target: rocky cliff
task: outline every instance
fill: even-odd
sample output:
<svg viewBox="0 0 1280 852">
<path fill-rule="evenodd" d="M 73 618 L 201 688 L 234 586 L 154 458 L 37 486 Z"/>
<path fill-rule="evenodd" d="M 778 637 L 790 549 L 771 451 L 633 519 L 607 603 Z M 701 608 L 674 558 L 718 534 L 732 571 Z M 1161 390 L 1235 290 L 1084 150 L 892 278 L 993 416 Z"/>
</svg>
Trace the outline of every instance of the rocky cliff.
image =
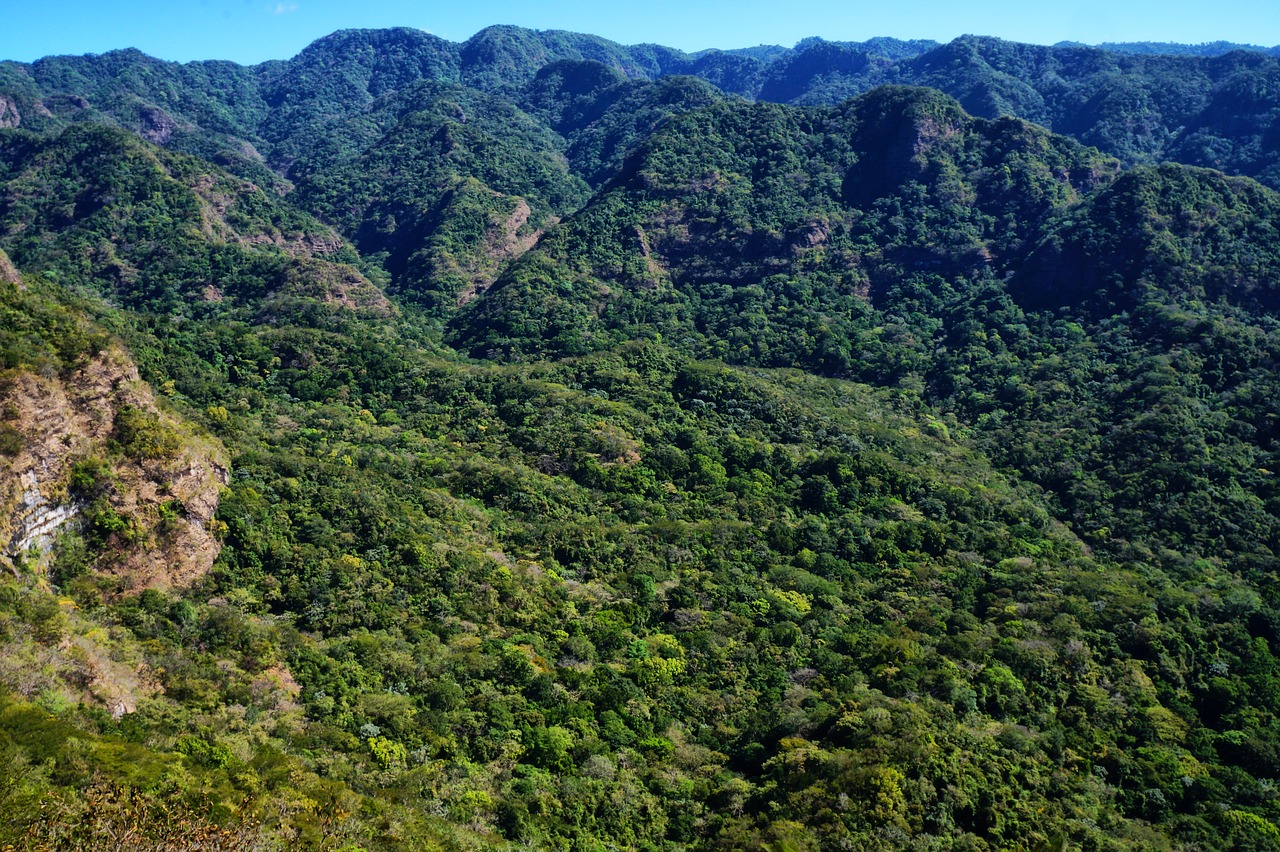
<svg viewBox="0 0 1280 852">
<path fill-rule="evenodd" d="M 160 408 L 126 352 L 112 345 L 67 375 L 45 375 L 38 371 L 19 371 L 0 392 L 0 408 L 10 440 L 10 456 L 0 458 L 0 560 L 14 572 L 26 561 L 48 566 L 58 534 L 70 527 L 94 526 L 85 533 L 91 547 L 91 568 L 117 576 L 120 591 L 183 585 L 210 570 L 220 546 L 211 529 L 221 487 L 227 480 L 226 453 L 213 439 L 198 435 Z M 150 428 L 164 433 L 163 451 L 133 452 L 121 435 L 122 414 L 134 421 L 142 418 Z M 92 495 L 72 481 L 77 470 L 83 479 L 86 464 L 99 470 Z M 115 526 L 92 522 L 106 511 L 119 521 Z M 110 540 L 113 547 L 93 548 Z"/>
</svg>

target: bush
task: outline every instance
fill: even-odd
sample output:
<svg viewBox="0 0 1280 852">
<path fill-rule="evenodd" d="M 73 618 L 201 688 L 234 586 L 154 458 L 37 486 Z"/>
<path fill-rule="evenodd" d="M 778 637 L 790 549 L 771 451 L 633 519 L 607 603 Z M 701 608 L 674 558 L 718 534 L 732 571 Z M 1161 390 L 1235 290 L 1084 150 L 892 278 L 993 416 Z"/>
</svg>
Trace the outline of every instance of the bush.
<svg viewBox="0 0 1280 852">
<path fill-rule="evenodd" d="M 173 458 L 180 451 L 181 445 L 179 437 L 173 428 L 162 422 L 158 415 L 132 406 L 125 406 L 117 413 L 113 435 L 125 455 L 139 461 Z"/>
</svg>

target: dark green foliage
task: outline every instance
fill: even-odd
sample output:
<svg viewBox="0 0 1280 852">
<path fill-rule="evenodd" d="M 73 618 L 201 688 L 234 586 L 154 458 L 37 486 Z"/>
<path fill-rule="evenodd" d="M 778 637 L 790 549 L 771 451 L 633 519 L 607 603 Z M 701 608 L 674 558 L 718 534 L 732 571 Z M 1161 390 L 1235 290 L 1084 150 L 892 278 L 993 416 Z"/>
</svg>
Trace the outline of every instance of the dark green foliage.
<svg viewBox="0 0 1280 852">
<path fill-rule="evenodd" d="M 108 337 L 82 317 L 83 301 L 76 299 L 52 282 L 46 280 L 21 286 L 0 282 L 0 367 L 5 371 L 24 368 L 39 371 L 70 372 L 107 346 Z"/>
<path fill-rule="evenodd" d="M 809 37 L 791 49 L 772 47 L 705 51 L 692 55 L 656 45 L 625 46 L 591 35 L 496 25 L 457 45 L 411 28 L 341 31 L 316 42 L 296 57 L 247 68 L 223 62 L 166 63 L 130 50 L 85 57 L 50 57 L 29 65 L 0 64 L 0 90 L 10 99 L 24 128 L 46 133 L 70 122 L 102 121 L 126 128 L 164 146 L 200 155 L 260 184 L 287 186 L 263 167 L 264 161 L 288 174 L 299 159 L 314 161 L 318 151 L 345 149 L 347 158 L 373 144 L 388 127 L 367 115 L 374 103 L 421 82 L 453 83 L 519 100 L 522 90 L 545 69 L 563 61 L 600 63 L 634 81 L 691 74 L 734 96 L 798 104 L 833 104 L 886 83 L 932 86 L 952 95 L 972 114 L 990 118 L 1011 115 L 1043 124 L 1134 164 L 1175 160 L 1246 175 L 1279 187 L 1274 132 L 1280 62 L 1274 50 L 1229 51 L 1229 45 L 1170 46 L 1124 45 L 1041 47 L 966 35 L 948 44 L 879 38 L 861 42 L 832 42 Z"/>
<path fill-rule="evenodd" d="M 683 73 L 692 62 L 691 58 L 680 51 L 656 45 L 624 46 L 596 36 L 555 30 L 535 31 L 513 26 L 491 26 L 480 31 L 460 47 L 460 55 L 465 68 L 463 78 L 468 85 L 486 91 L 511 93 L 531 79 L 544 65 L 563 60 L 590 60 L 618 69 L 628 77 L 650 79 L 672 73 Z"/>
<path fill-rule="evenodd" d="M 1276 185 L 1275 147 L 1267 141 L 1276 116 L 1276 94 L 1280 78 L 1280 60 L 1257 53 L 1235 53 L 1209 58 L 1127 55 L 1086 48 L 1051 48 L 1022 45 L 985 38 L 966 37 L 905 63 L 898 80 L 937 87 L 958 99 L 972 114 L 992 117 L 1007 113 L 1035 121 L 1134 163 L 1171 159 L 1252 176 Z"/>
<path fill-rule="evenodd" d="M 690 77 L 669 77 L 654 83 L 624 82 L 615 71 L 593 62 L 560 62 L 545 66 L 526 88 L 523 101 L 531 111 L 544 117 L 553 128 L 566 137 L 569 162 L 575 173 L 584 177 L 592 186 L 599 187 L 617 174 L 625 159 L 655 130 L 674 115 L 713 104 L 722 99 L 714 88 Z"/>
<path fill-rule="evenodd" d="M 1275 54 L 1280 52 L 1277 47 L 1268 48 L 1255 45 L 1250 45 L 1221 41 L 1214 41 L 1197 44 L 1183 44 L 1160 42 L 1126 42 L 1120 43 L 1106 42 L 1096 46 L 1101 49 L 1125 53 L 1142 54 L 1211 56 L 1216 56 L 1237 51 L 1250 51 Z M 1083 46 L 1075 43 L 1061 42 L 1057 46 Z"/>
<path fill-rule="evenodd" d="M 1280 304 L 1274 271 L 1280 267 L 1279 196 L 1250 181 L 1226 178 L 1220 174 L 1167 165 L 1159 168 L 1139 168 L 1124 175 L 1114 185 L 1060 223 L 1037 251 L 1014 291 L 1027 303 L 1045 307 L 1078 306 L 1097 315 L 1133 309 L 1146 298 L 1247 307 L 1254 311 L 1273 312 Z"/>
<path fill-rule="evenodd" d="M 951 100 L 927 90 L 885 88 L 829 111 L 724 103 L 676 116 L 651 139 L 606 192 L 544 239 L 538 249 L 511 267 L 494 288 L 454 321 L 455 341 L 481 356 L 534 351 L 571 354 L 614 343 L 644 328 L 673 340 L 704 343 L 706 354 L 774 366 L 803 366 L 829 373 L 846 373 L 874 323 L 863 295 L 904 274 L 983 274 L 992 263 L 1013 262 L 1051 211 L 1064 208 L 1115 174 L 1114 162 L 1018 121 L 974 121 Z"/>
<path fill-rule="evenodd" d="M 510 252 L 509 243 L 524 239 L 550 217 L 573 208 L 585 198 L 587 188 L 570 173 L 555 135 L 509 103 L 461 87 L 432 84 L 397 93 L 395 110 L 400 117 L 381 139 L 356 159 L 337 168 L 322 169 L 303 163 L 297 200 L 339 225 L 365 254 L 381 255 L 399 290 L 415 294 L 428 304 L 453 306 L 468 283 L 468 268 L 480 279 L 492 261 Z M 451 268 L 459 270 L 451 279 L 446 277 Z"/>
<path fill-rule="evenodd" d="M 316 42 L 287 62 L 271 63 L 255 68 L 263 101 L 270 110 L 259 126 L 261 135 L 272 143 L 270 161 L 286 171 L 298 157 L 323 144 L 348 121 L 359 118 L 371 102 L 422 80 L 456 82 L 460 74 L 456 46 L 418 30 L 399 28 L 386 30 L 343 30 Z"/>
<path fill-rule="evenodd" d="M 131 406 L 125 406 L 117 413 L 114 426 L 113 437 L 122 452 L 140 461 L 172 458 L 180 449 L 179 439 L 171 427 L 161 421 L 157 415 Z"/>
<path fill-rule="evenodd" d="M 0 205 L 0 220 L 6 226 L 5 246 L 21 267 L 43 271 L 44 277 L 87 283 L 130 306 L 158 312 L 201 312 L 225 297 L 241 301 L 267 296 L 283 283 L 288 246 L 315 245 L 339 255 L 340 245 L 330 230 L 311 217 L 266 195 L 262 190 L 196 158 L 167 153 L 123 132 L 91 124 L 73 126 L 50 140 L 15 131 L 0 132 L 0 170 L 9 189 Z M 74 345 L 74 335 L 60 346 Z"/>
<path fill-rule="evenodd" d="M 782 103 L 809 104 L 835 103 L 867 90 L 876 82 L 885 82 L 887 78 L 885 67 L 888 63 L 857 47 L 815 39 L 798 45 L 794 53 L 771 64 L 765 74 L 757 95 L 760 100 Z"/>
</svg>

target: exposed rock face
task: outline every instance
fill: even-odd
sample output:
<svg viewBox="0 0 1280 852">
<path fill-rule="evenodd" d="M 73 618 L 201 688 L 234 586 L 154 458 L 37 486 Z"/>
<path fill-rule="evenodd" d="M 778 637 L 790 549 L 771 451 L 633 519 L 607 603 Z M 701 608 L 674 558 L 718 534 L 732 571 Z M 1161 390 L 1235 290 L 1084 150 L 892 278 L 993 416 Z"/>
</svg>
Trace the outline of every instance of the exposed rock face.
<svg viewBox="0 0 1280 852">
<path fill-rule="evenodd" d="M 341 248 L 341 239 L 335 233 L 307 234 L 287 236 L 279 233 L 271 234 L 255 234 L 247 236 L 236 236 L 232 241 L 248 245 L 273 245 L 281 248 L 292 256 L 301 257 L 332 254 Z"/>
<path fill-rule="evenodd" d="M 0 95 L 0 128 L 15 128 L 21 126 L 21 116 L 16 104 L 11 98 Z"/>
<path fill-rule="evenodd" d="M 75 117 L 77 113 L 89 109 L 90 104 L 84 97 L 72 94 L 54 94 L 43 99 L 42 105 L 45 113 L 61 117 Z"/>
<path fill-rule="evenodd" d="M 140 381 L 135 367 L 123 350 L 110 347 L 69 376 L 57 377 L 28 372 L 18 374 L 0 394 L 0 409 L 6 425 L 20 436 L 21 448 L 10 458 L 0 457 L 0 560 L 11 568 L 30 556 L 47 566 L 55 536 L 85 510 L 69 492 L 70 473 L 76 461 L 89 457 L 110 458 L 113 481 L 109 500 L 112 510 L 131 521 L 133 535 L 112 537 L 109 556 L 100 553 L 94 567 L 119 576 L 124 591 L 185 585 L 209 570 L 220 548 L 211 528 L 221 486 L 227 482 L 226 454 L 212 439 L 186 434 L 177 419 L 159 411 L 148 387 Z M 131 459 L 107 456 L 107 441 L 126 405 L 142 411 L 179 436 L 176 451 L 166 458 Z M 162 506 L 167 506 L 171 517 L 163 522 Z M 182 510 L 173 518 L 175 505 Z"/>
<path fill-rule="evenodd" d="M 6 423 L 22 437 L 22 450 L 6 464 L 0 464 L 0 556 L 11 562 L 25 554 L 29 547 L 37 547 L 43 559 L 57 530 L 79 512 L 67 497 L 66 484 L 74 458 L 89 455 L 94 447 L 104 446 L 114 420 L 113 396 L 122 382 L 137 379 L 136 371 L 129 364 L 111 363 L 107 352 L 65 381 L 32 373 L 20 373 L 0 400 Z"/>
<path fill-rule="evenodd" d="M 27 470 L 19 475 L 21 493 L 20 506 L 14 517 L 13 535 L 5 554 L 13 559 L 34 547 L 42 552 L 48 552 L 59 529 L 78 514 L 77 507 L 71 504 L 53 505 L 41 492 L 39 479 L 34 470 Z"/>
<path fill-rule="evenodd" d="M 250 246 L 275 246 L 296 257 L 329 255 L 341 250 L 343 243 L 337 233 L 328 228 L 311 232 L 286 234 L 272 228 L 262 231 L 246 231 L 243 225 L 233 225 L 227 222 L 227 213 L 260 191 L 256 184 L 225 175 L 204 174 L 186 184 L 195 194 L 200 210 L 200 225 L 202 233 L 216 240 Z M 259 158 L 255 150 L 252 157 Z"/>
<path fill-rule="evenodd" d="M 285 286 L 276 294 L 276 298 L 287 298 L 291 296 L 304 296 L 318 299 L 326 304 L 375 316 L 386 317 L 394 314 L 394 307 L 380 290 L 352 266 L 334 263 L 320 259 L 303 257 L 292 262 L 286 271 Z"/>
<path fill-rule="evenodd" d="M 557 219 L 553 217 L 543 223 L 543 227 L 531 231 L 526 228 L 532 212 L 525 199 L 513 195 L 514 208 L 506 218 L 494 218 L 485 232 L 482 252 L 459 270 L 467 279 L 467 283 L 455 301 L 460 308 L 487 290 L 493 283 L 504 264 L 519 257 L 533 247 L 544 233 L 544 228 L 556 223 Z"/>
<path fill-rule="evenodd" d="M 170 116 L 158 107 L 147 106 L 142 108 L 139 113 L 140 126 L 139 131 L 140 136 L 153 144 L 164 146 L 168 144 L 178 126 L 177 122 Z"/>
<path fill-rule="evenodd" d="M 74 661 L 73 683 L 81 684 L 83 699 L 98 704 L 108 710 L 114 719 L 136 711 L 139 700 L 154 695 L 162 690 L 152 671 L 145 666 L 139 667 L 112 658 L 110 647 L 105 647 L 89 636 L 66 636 L 57 649 L 63 657 Z"/>
<path fill-rule="evenodd" d="M 20 274 L 7 255 L 3 250 L 0 250 L 0 282 L 12 284 L 20 284 Z"/>
</svg>

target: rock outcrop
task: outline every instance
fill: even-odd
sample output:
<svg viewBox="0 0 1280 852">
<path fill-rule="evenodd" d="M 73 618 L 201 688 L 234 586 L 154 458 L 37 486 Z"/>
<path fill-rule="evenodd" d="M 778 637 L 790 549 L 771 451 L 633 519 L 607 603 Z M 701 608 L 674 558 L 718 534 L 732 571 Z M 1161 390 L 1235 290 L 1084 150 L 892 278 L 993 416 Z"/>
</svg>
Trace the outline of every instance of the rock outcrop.
<svg viewBox="0 0 1280 852">
<path fill-rule="evenodd" d="M 158 107 L 146 106 L 139 111 L 139 135 L 148 141 L 161 146 L 166 146 L 172 138 L 178 127 L 177 122 L 169 115 Z"/>
<path fill-rule="evenodd" d="M 86 458 L 104 459 L 110 471 L 109 488 L 99 498 L 129 524 L 129 535 L 110 534 L 110 546 L 93 555 L 93 569 L 118 576 L 122 592 L 185 585 L 210 569 L 220 548 L 212 529 L 220 488 L 228 481 L 225 452 L 212 438 L 198 435 L 161 409 L 124 350 L 111 346 L 68 375 L 48 375 L 24 370 L 11 378 L 0 394 L 0 412 L 11 441 L 9 457 L 0 456 L 0 562 L 15 570 L 27 560 L 47 567 L 59 532 L 85 515 L 85 497 L 72 492 L 70 481 L 74 464 Z M 141 412 L 174 437 L 173 451 L 161 457 L 135 458 L 107 450 L 120 414 L 127 408 Z"/>
<path fill-rule="evenodd" d="M 0 94 L 0 128 L 18 128 L 21 124 L 21 115 L 16 104 L 12 98 Z"/>
<path fill-rule="evenodd" d="M 0 250 L 0 282 L 12 284 L 20 284 L 20 274 L 7 255 L 3 250 Z"/>
</svg>

